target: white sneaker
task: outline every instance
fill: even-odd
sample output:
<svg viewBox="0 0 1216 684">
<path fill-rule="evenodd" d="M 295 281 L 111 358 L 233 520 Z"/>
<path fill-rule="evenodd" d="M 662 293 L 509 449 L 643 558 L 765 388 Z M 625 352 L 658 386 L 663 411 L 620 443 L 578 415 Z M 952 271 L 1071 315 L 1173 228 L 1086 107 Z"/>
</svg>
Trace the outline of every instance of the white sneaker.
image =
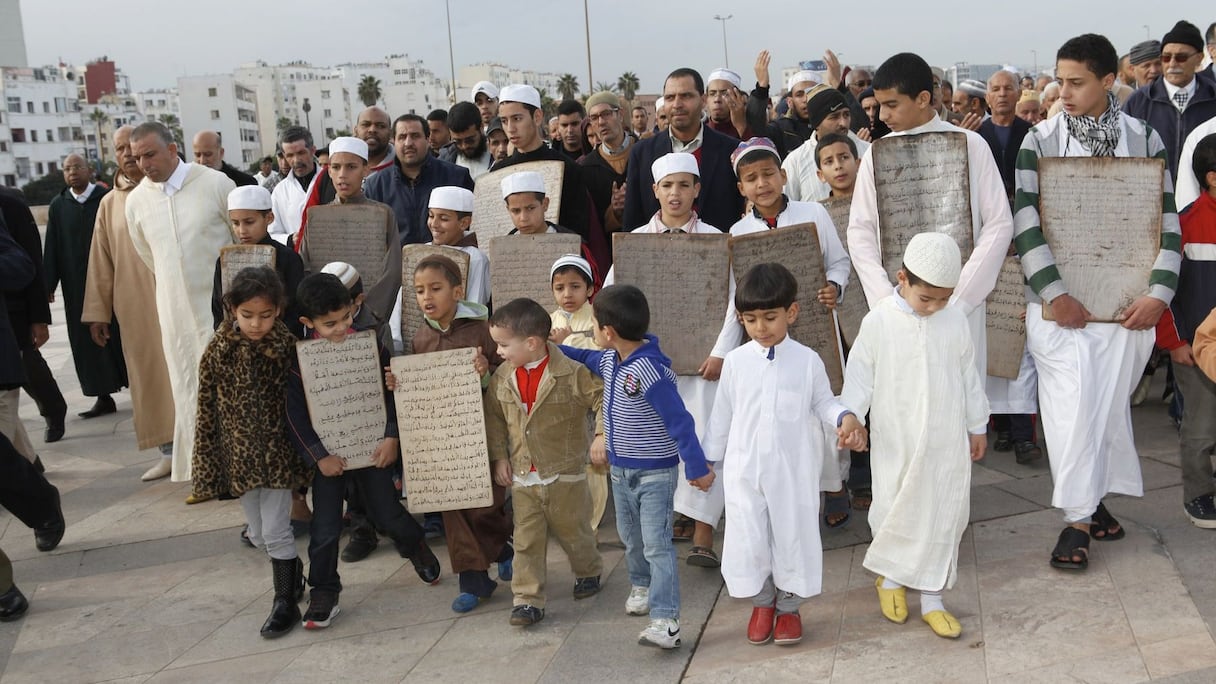
<svg viewBox="0 0 1216 684">
<path fill-rule="evenodd" d="M 171 459 L 162 458 L 152 467 L 141 476 L 141 480 L 147 482 L 152 481 L 166 477 L 171 474 Z"/>
<path fill-rule="evenodd" d="M 660 618 L 651 620 L 650 625 L 639 634 L 639 644 L 655 646 L 664 649 L 674 649 L 681 645 L 679 622 L 675 619 Z"/>
<path fill-rule="evenodd" d="M 625 606 L 625 612 L 629 615 L 636 616 L 647 615 L 649 612 L 649 587 L 633 586 L 627 599 Z"/>
</svg>

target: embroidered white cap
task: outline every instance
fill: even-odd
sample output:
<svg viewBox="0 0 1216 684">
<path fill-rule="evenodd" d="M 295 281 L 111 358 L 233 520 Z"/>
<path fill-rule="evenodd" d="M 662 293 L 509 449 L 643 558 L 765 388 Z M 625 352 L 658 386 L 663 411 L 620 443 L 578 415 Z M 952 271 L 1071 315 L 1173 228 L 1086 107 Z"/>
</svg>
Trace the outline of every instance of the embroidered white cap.
<svg viewBox="0 0 1216 684">
<path fill-rule="evenodd" d="M 500 104 L 511 102 L 515 102 L 525 104 L 540 109 L 541 107 L 541 99 L 538 90 L 530 85 L 513 84 L 504 87 L 501 91 L 499 99 Z"/>
<path fill-rule="evenodd" d="M 699 178 L 699 167 L 696 158 L 693 154 L 679 152 L 681 153 L 668 153 L 655 160 L 652 165 L 652 173 L 655 184 L 667 176 L 676 173 L 690 173 L 695 177 Z"/>
<path fill-rule="evenodd" d="M 331 274 L 337 277 L 345 287 L 349 290 L 359 282 L 361 278 L 355 267 L 348 263 L 344 262 L 330 262 L 321 269 L 321 273 Z"/>
<path fill-rule="evenodd" d="M 802 70 L 792 75 L 787 82 L 787 92 L 792 93 L 798 84 L 809 83 L 813 86 L 822 84 L 822 80 L 815 72 L 807 70 Z"/>
<path fill-rule="evenodd" d="M 328 149 L 331 156 L 338 153 L 348 153 L 356 155 L 366 161 L 368 160 L 369 152 L 368 145 L 364 140 L 353 137 L 346 136 L 336 138 L 329 143 Z"/>
<path fill-rule="evenodd" d="M 510 175 L 503 179 L 501 183 L 502 195 L 504 200 L 513 194 L 524 192 L 532 192 L 546 194 L 546 190 L 543 178 L 540 173 L 529 171 L 521 171 Z"/>
<path fill-rule="evenodd" d="M 736 88 L 742 88 L 742 78 L 739 73 L 727 68 L 721 68 L 713 71 L 708 75 L 707 83 L 717 80 L 723 80 L 729 82 Z"/>
<path fill-rule="evenodd" d="M 472 87 L 470 98 L 475 101 L 478 94 L 483 94 L 492 99 L 498 98 L 499 94 L 499 89 L 492 83 L 488 81 L 479 81 Z"/>
<path fill-rule="evenodd" d="M 271 209 L 271 193 L 259 185 L 239 186 L 229 192 L 227 200 L 229 211 L 238 210 L 248 210 L 267 211 Z"/>
<path fill-rule="evenodd" d="M 454 211 L 471 213 L 474 209 L 474 196 L 473 192 L 463 187 L 455 186 L 443 186 L 432 189 L 427 207 L 438 209 L 446 209 Z"/>
<path fill-rule="evenodd" d="M 586 275 L 588 279 L 594 280 L 594 275 L 590 263 L 584 258 L 576 254 L 565 254 L 558 258 L 551 267 L 551 279 L 558 269 L 569 266 L 576 268 Z"/>
<path fill-rule="evenodd" d="M 943 288 L 953 288 L 957 286 L 961 271 L 961 252 L 954 238 L 944 233 L 926 232 L 915 235 L 908 243 L 903 254 L 903 265 L 918 278 L 933 286 Z"/>
</svg>

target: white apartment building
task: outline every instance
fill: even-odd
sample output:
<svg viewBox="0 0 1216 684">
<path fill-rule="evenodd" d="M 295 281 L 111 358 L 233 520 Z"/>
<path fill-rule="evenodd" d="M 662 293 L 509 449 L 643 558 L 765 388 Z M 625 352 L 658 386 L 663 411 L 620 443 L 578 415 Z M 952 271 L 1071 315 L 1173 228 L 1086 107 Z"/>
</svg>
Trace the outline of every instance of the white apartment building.
<svg viewBox="0 0 1216 684">
<path fill-rule="evenodd" d="M 245 168 L 263 155 L 259 123 L 257 94 L 255 90 L 242 84 L 231 74 L 180 77 L 177 82 L 183 136 L 186 149 L 181 151 L 191 160 L 193 156 L 191 142 L 195 134 L 202 130 L 215 130 L 220 134 L 225 152 L 225 161 L 239 168 Z"/>
<path fill-rule="evenodd" d="M 404 54 L 394 54 L 379 62 L 342 64 L 334 67 L 333 71 L 342 81 L 347 91 L 352 118 L 347 128 L 353 129 L 353 117 L 366 106 L 359 96 L 359 85 L 365 76 L 371 76 L 380 82 L 381 97 L 378 103 L 393 118 L 410 112 L 424 116 L 434 109 L 447 109 L 451 104 L 447 79 L 436 75 L 420 60 L 415 60 Z"/>
<path fill-rule="evenodd" d="M 147 119 L 138 110 L 136 100 L 130 95 L 109 95 L 101 97 L 96 105 L 81 101 L 80 110 L 85 142 L 91 159 L 101 159 L 103 163 L 117 162 L 113 146 L 113 132 L 124 125 L 138 125 Z"/>
<path fill-rule="evenodd" d="M 176 89 L 154 89 L 143 91 L 131 92 L 131 97 L 135 100 L 137 109 L 143 120 L 151 120 L 162 121 L 164 116 L 173 116 L 180 122 L 181 113 L 179 97 Z"/>
<path fill-rule="evenodd" d="M 11 187 L 17 187 L 60 169 L 63 157 L 72 152 L 87 153 L 75 80 L 67 78 L 54 66 L 33 68 L 7 67 L 0 69 L 0 99 L 4 100 L 0 113 L 0 182 Z"/>
<path fill-rule="evenodd" d="M 561 74 L 520 69 L 502 64 L 485 62 L 460 67 L 457 80 L 457 101 L 470 101 L 470 90 L 478 81 L 489 81 L 500 88 L 510 84 L 524 84 L 533 86 L 555 100 L 561 100 L 558 84 Z M 580 80 L 579 86 L 582 92 L 590 92 L 594 84 L 584 83 Z"/>
</svg>

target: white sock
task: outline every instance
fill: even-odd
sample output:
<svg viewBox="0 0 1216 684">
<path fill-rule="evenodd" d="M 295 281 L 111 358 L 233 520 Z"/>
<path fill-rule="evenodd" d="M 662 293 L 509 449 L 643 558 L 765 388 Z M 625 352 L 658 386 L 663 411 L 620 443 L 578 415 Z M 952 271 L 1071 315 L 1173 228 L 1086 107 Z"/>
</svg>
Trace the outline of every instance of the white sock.
<svg viewBox="0 0 1216 684">
<path fill-rule="evenodd" d="M 942 591 L 931 592 L 927 591 L 920 591 L 920 598 L 922 616 L 935 611 L 943 611 L 945 610 L 942 598 Z"/>
<path fill-rule="evenodd" d="M 882 584 L 882 588 L 886 590 L 893 590 L 898 589 L 903 586 L 888 578 L 884 577 Z"/>
</svg>

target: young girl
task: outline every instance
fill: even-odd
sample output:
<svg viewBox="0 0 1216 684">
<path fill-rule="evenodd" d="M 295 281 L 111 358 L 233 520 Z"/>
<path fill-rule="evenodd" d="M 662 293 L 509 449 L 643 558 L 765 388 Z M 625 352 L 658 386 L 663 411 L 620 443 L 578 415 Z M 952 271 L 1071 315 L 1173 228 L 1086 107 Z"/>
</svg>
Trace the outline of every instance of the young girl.
<svg viewBox="0 0 1216 684">
<path fill-rule="evenodd" d="M 592 350 L 601 349 L 594 343 L 593 333 L 595 326 L 592 306 L 590 299 L 595 293 L 594 272 L 589 262 L 579 255 L 567 254 L 555 261 L 551 268 L 551 286 L 558 308 L 551 313 L 552 330 L 550 338 L 554 343 Z M 608 492 L 607 468 L 588 463 L 587 474 L 592 499 L 591 528 L 597 530 L 606 508 Z"/>
<path fill-rule="evenodd" d="M 421 260 L 414 272 L 414 289 L 418 304 L 424 314 L 424 323 L 414 335 L 413 350 L 417 354 L 472 347 L 480 350 L 474 362 L 483 379 L 483 389 L 493 372 L 502 362 L 490 333 L 486 306 L 463 300 L 460 271 L 454 261 L 442 256 L 433 256 Z M 459 576 L 460 593 L 451 605 L 454 612 L 467 613 L 489 598 L 498 585 L 488 577 L 490 563 L 498 562 L 498 578 L 509 582 L 513 575 L 512 568 L 513 550 L 508 541 L 514 529 L 511 513 L 505 508 L 506 493 L 504 488 L 493 485 L 493 504 L 487 507 L 442 512 L 452 568 Z M 390 390 L 395 387 L 395 380 L 388 378 Z"/>
<path fill-rule="evenodd" d="M 297 604 L 303 593 L 303 563 L 298 559 L 290 519 L 293 489 L 308 483 L 308 473 L 287 437 L 285 396 L 288 371 L 296 338 L 279 318 L 284 302 L 283 285 L 274 270 L 265 266 L 240 270 L 224 299 L 225 319 L 209 343 L 200 363 L 198 416 L 193 457 L 193 496 L 212 498 L 224 493 L 239 496 L 248 522 L 248 539 L 256 546 L 264 546 L 272 561 L 274 596 L 272 612 L 260 630 L 265 639 L 287 634 L 302 617 Z"/>
</svg>

